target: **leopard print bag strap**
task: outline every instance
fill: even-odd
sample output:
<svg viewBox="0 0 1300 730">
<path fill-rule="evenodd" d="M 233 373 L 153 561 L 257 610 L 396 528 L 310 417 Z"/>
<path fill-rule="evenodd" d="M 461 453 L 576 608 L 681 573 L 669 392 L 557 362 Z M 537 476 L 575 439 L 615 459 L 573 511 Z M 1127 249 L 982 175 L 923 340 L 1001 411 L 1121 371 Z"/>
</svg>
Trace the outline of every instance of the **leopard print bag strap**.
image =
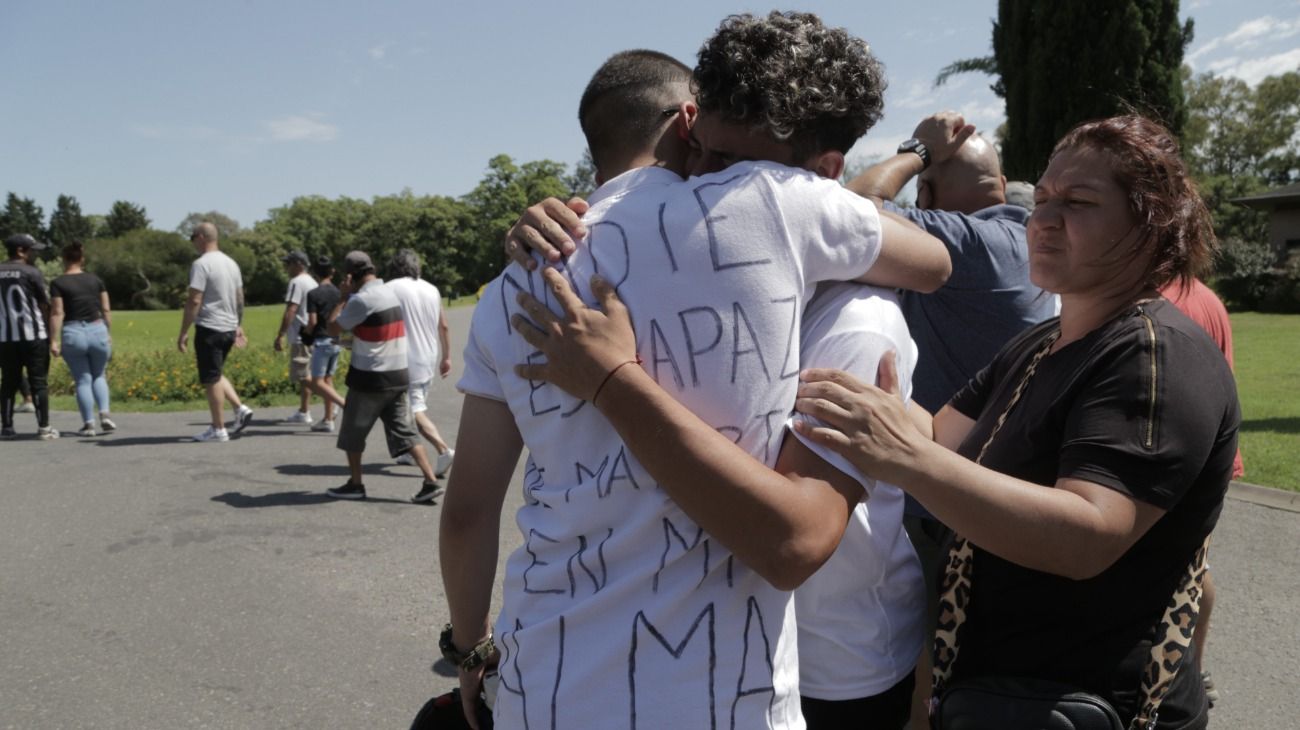
<svg viewBox="0 0 1300 730">
<path fill-rule="evenodd" d="M 966 612 L 970 597 L 973 565 L 973 548 L 967 540 L 959 535 L 954 535 L 945 566 L 945 572 L 940 588 L 938 615 L 933 649 L 932 690 L 930 705 L 932 714 L 950 676 L 959 650 L 959 633 L 966 620 Z M 1012 409 L 1021 398 L 1041 361 L 1048 354 L 1060 335 L 1059 328 L 1048 335 L 1030 361 L 1022 378 L 995 424 L 974 462 L 981 463 L 993 440 L 1006 421 Z"/>
<path fill-rule="evenodd" d="M 1156 727 L 1159 707 L 1172 685 L 1174 679 L 1186 657 L 1198 618 L 1210 539 L 1208 536 L 1190 562 L 1182 579 L 1171 597 L 1161 621 L 1155 627 L 1148 662 L 1142 676 L 1139 712 L 1130 725 L 1130 730 L 1152 730 Z"/>
</svg>

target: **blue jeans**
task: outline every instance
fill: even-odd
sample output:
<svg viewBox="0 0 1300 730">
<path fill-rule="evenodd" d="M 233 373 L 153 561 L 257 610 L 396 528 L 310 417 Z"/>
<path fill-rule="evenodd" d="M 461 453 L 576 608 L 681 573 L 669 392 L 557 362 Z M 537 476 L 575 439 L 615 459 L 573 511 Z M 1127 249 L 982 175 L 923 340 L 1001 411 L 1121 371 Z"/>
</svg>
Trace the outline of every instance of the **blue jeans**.
<svg viewBox="0 0 1300 730">
<path fill-rule="evenodd" d="M 93 422 L 96 402 L 101 413 L 110 413 L 109 391 L 105 373 L 107 364 L 111 354 L 108 329 L 101 319 L 94 322 L 65 322 L 62 332 L 62 355 L 72 374 L 76 389 L 76 399 L 83 422 Z"/>
</svg>

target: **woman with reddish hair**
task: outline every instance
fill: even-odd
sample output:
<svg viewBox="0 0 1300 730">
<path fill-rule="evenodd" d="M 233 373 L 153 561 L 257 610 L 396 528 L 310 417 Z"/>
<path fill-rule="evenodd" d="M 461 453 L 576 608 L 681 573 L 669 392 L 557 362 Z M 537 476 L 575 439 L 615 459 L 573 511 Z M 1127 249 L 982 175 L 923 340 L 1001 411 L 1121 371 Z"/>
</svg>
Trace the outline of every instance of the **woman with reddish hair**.
<svg viewBox="0 0 1300 730">
<path fill-rule="evenodd" d="M 1035 191 L 1036 206 L 1027 226 L 1032 282 L 1061 297 L 1061 315 L 1019 335 L 932 419 L 910 417 L 894 395 L 835 371 L 805 371 L 796 409 L 822 420 L 825 426 L 795 425 L 804 434 L 837 450 L 867 474 L 902 486 L 969 545 L 968 560 L 955 551 L 949 558 L 965 570 L 948 576 L 940 624 L 965 619 L 958 636 L 939 634 L 936 668 L 952 680 L 1005 676 L 1055 681 L 1101 696 L 1125 719 L 1151 720 L 1149 705 L 1139 706 L 1139 688 L 1168 603 L 1204 559 L 1200 550 L 1215 525 L 1232 471 L 1240 416 L 1234 381 L 1223 356 L 1204 331 L 1158 293 L 1174 280 L 1189 281 L 1207 268 L 1216 247 L 1208 215 L 1168 130 L 1141 116 L 1123 116 L 1080 125 L 1060 140 Z M 1207 700 L 1193 659 L 1167 683 L 1154 728 L 1204 728 Z"/>
</svg>

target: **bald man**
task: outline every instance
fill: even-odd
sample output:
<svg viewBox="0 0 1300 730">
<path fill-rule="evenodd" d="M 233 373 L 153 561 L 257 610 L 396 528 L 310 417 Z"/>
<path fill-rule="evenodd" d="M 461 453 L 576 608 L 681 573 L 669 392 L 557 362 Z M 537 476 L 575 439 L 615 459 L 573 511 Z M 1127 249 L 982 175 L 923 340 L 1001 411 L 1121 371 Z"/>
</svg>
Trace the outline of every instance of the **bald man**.
<svg viewBox="0 0 1300 730">
<path fill-rule="evenodd" d="M 931 294 L 900 291 L 900 304 L 919 353 L 913 378 L 913 399 L 932 413 L 944 406 L 1016 333 L 1057 314 L 1056 297 L 1030 283 L 1026 231 L 1029 210 L 1006 202 L 1006 184 L 996 149 L 957 113 L 943 112 L 924 118 L 894 156 L 873 166 L 848 183 L 850 189 L 873 200 L 879 206 L 907 217 L 946 244 L 952 260 L 952 273 L 946 284 Z M 924 568 L 933 628 L 940 546 L 945 528 L 907 495 L 905 526 Z M 918 663 L 913 725 L 924 726 L 924 700 L 929 694 L 929 657 L 925 651 Z M 891 202 L 911 178 L 917 177 L 916 208 L 901 208 Z"/>
<path fill-rule="evenodd" d="M 199 381 L 203 385 L 210 409 L 211 423 L 207 429 L 192 438 L 198 442 L 224 442 L 230 439 L 223 420 L 223 404 L 228 400 L 234 409 L 233 433 L 237 433 L 247 426 L 254 412 L 241 402 L 233 386 L 223 373 L 224 362 L 232 346 L 243 338 L 242 321 L 244 310 L 244 297 L 241 272 L 236 262 L 219 250 L 218 231 L 212 223 L 204 221 L 194 228 L 190 239 L 198 256 L 191 266 L 188 293 L 176 347 L 184 354 L 188 348 L 190 327 L 195 326 L 195 350 Z"/>
<path fill-rule="evenodd" d="M 1029 211 L 1006 203 L 1006 182 L 996 150 L 956 113 L 944 112 L 925 118 L 916 128 L 911 138 L 900 145 L 898 154 L 869 168 L 848 184 L 849 188 L 910 219 L 946 244 L 953 262 L 952 275 L 944 286 L 929 295 L 903 291 L 901 298 L 904 314 L 919 350 L 913 398 L 929 411 L 936 412 L 987 363 L 1013 335 L 1055 314 L 1055 298 L 1030 283 L 1025 227 Z M 917 207 L 903 209 L 891 203 L 905 184 L 917 176 Z"/>
</svg>

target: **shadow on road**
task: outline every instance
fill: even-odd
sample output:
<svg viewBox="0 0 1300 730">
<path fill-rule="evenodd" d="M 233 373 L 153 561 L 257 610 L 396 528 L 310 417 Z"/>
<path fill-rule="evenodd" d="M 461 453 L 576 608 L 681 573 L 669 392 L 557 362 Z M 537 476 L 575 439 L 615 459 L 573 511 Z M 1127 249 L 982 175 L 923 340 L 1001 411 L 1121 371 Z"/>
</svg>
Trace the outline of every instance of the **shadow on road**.
<svg viewBox="0 0 1300 730">
<path fill-rule="evenodd" d="M 278 473 L 289 476 L 349 477 L 349 471 L 345 464 L 281 464 L 274 467 Z M 395 473 L 389 470 L 389 464 L 363 464 L 363 474 L 394 476 L 406 476 L 419 477 L 419 471 L 413 468 L 409 472 Z"/>
<path fill-rule="evenodd" d="M 166 444 L 195 443 L 191 437 L 185 436 L 173 435 L 169 436 L 143 436 L 98 438 L 93 441 L 96 445 L 108 447 L 131 446 L 145 446 Z"/>
<path fill-rule="evenodd" d="M 211 497 L 211 501 L 219 502 L 238 509 L 252 508 L 305 506 L 329 503 L 338 503 L 348 501 L 335 499 L 321 492 L 291 491 L 256 495 L 250 495 L 237 492 L 228 492 Z M 364 502 L 380 503 L 409 504 L 406 500 L 368 496 Z"/>
<path fill-rule="evenodd" d="M 457 667 L 444 658 L 440 658 L 431 665 L 431 671 L 436 675 L 449 678 L 457 678 L 459 675 Z"/>
</svg>

